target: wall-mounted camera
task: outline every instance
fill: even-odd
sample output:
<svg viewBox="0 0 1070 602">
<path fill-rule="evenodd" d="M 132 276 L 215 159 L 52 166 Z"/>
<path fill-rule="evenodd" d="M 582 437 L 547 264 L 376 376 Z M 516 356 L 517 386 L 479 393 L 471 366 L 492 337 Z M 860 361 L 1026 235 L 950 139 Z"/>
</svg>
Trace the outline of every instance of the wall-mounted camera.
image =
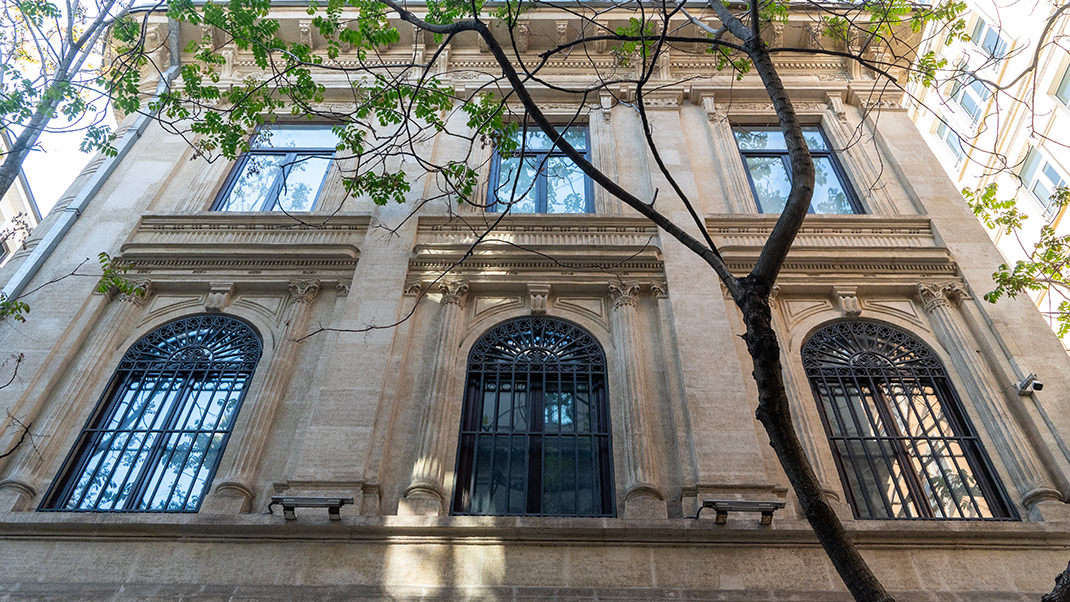
<svg viewBox="0 0 1070 602">
<path fill-rule="evenodd" d="M 1039 379 L 1035 373 L 1031 373 L 1019 382 L 1015 384 L 1016 391 L 1021 395 L 1028 394 L 1035 391 L 1041 391 L 1044 386 L 1043 382 Z"/>
</svg>

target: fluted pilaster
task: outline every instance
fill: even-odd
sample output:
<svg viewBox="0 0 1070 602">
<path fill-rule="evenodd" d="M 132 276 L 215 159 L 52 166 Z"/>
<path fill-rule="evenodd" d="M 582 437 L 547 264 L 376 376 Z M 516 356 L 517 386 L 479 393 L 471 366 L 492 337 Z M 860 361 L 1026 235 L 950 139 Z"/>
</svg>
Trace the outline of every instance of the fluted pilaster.
<svg viewBox="0 0 1070 602">
<path fill-rule="evenodd" d="M 289 284 L 290 302 L 284 322 L 284 328 L 269 365 L 265 369 L 265 379 L 259 392 L 249 396 L 243 410 L 248 419 L 237 440 L 230 445 L 234 460 L 224 478 L 219 481 L 214 490 L 216 499 L 205 500 L 210 508 L 217 511 L 234 509 L 220 498 L 227 498 L 238 501 L 238 511 L 247 512 L 255 493 L 253 482 L 264 452 L 269 434 L 280 404 L 286 393 L 293 374 L 300 345 L 299 340 L 306 332 L 313 304 L 320 289 L 319 281 L 294 281 Z"/>
<path fill-rule="evenodd" d="M 645 349 L 639 324 L 639 284 L 634 281 L 610 281 L 609 291 L 613 301 L 611 320 L 614 345 L 617 352 L 622 388 L 624 449 L 626 482 L 625 511 L 630 516 L 664 514 L 664 497 L 655 485 L 656 460 L 651 439 L 654 432 L 653 399 L 649 387 L 652 379 L 649 373 L 650 359 Z"/>
<path fill-rule="evenodd" d="M 93 337 L 87 341 L 74 370 L 69 373 L 58 390 L 50 398 L 56 400 L 57 409 L 52 412 L 45 411 L 43 417 L 32 424 L 32 431 L 39 433 L 69 433 L 77 431 L 98 400 L 94 398 L 94 389 L 103 386 L 106 381 L 99 375 L 108 375 L 114 368 L 114 351 L 129 335 L 133 324 L 140 315 L 152 294 L 151 282 L 147 280 L 135 283 L 143 292 L 139 295 L 109 291 L 109 306 L 96 326 Z M 4 480 L 0 482 L 0 510 L 21 510 L 37 495 L 36 486 L 52 476 L 57 460 L 67 452 L 68 438 L 54 436 L 42 438 L 37 446 L 25 446 L 19 449 Z"/>
<path fill-rule="evenodd" d="M 956 370 L 963 379 L 966 390 L 986 430 L 992 437 L 1022 503 L 1028 507 L 1049 498 L 1059 499 L 1060 495 L 1050 484 L 1033 450 L 1025 441 L 1011 417 L 1000 403 L 1001 393 L 990 381 L 987 368 L 979 354 L 975 350 L 975 345 L 956 307 L 961 299 L 968 297 L 968 292 L 961 283 L 953 282 L 919 283 L 917 292 L 937 336 L 949 356 Z"/>
<path fill-rule="evenodd" d="M 452 454 L 449 448 L 450 435 L 456 427 L 448 423 L 449 409 L 456 404 L 454 382 L 457 377 L 456 360 L 463 327 L 463 313 L 469 290 L 469 284 L 463 280 L 454 280 L 439 284 L 441 311 L 436 359 L 432 373 L 432 384 L 421 421 L 419 445 L 409 485 L 406 489 L 399 512 L 411 514 L 441 514 L 446 506 L 443 483 L 445 468 Z"/>
</svg>

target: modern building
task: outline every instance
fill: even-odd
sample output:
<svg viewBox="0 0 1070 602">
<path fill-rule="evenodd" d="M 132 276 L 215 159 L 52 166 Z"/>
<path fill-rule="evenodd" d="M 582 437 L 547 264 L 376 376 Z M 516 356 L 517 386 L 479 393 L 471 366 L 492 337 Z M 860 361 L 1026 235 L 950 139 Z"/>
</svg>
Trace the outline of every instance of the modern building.
<svg viewBox="0 0 1070 602">
<path fill-rule="evenodd" d="M 17 377 L 0 391 L 5 416 L 0 464 L 0 592 L 13 599 L 514 599 L 847 600 L 847 593 L 805 520 L 754 412 L 756 394 L 739 314 L 712 272 L 695 255 L 590 182 L 537 135 L 529 134 L 524 157 L 443 135 L 420 142 L 420 155 L 435 164 L 466 155 L 481 169 L 480 207 L 442 196 L 434 173 L 414 179 L 406 203 L 380 205 L 344 194 L 330 129 L 317 122 L 284 119 L 253 137 L 249 151 L 234 162 L 200 160 L 185 140 L 133 114 L 122 122 L 118 157 L 94 160 L 0 276 L 6 291 L 30 290 L 101 250 L 128 262 L 145 295 L 96 292 L 92 278 L 65 279 L 35 292 L 26 324 L 0 323 L 0 348 L 24 354 Z M 794 420 L 818 476 L 878 577 L 901 599 L 1034 600 L 1070 559 L 1069 358 L 1030 302 L 978 300 L 1001 256 L 928 149 L 898 97 L 871 98 L 873 82 L 840 58 L 800 54 L 775 56 L 815 155 L 821 186 L 778 282 L 773 306 Z M 733 270 L 748 271 L 782 207 L 787 172 L 771 106 L 758 79 L 717 73 L 715 55 L 674 51 L 664 59 L 645 103 L 662 158 Z M 633 100 L 624 86 L 577 106 L 543 88 L 539 98 L 595 165 L 690 229 L 694 223 L 647 151 Z M 443 53 L 442 78 L 460 94 L 477 90 L 493 59 L 476 41 L 459 35 Z M 546 10 L 525 14 L 519 51 L 533 55 L 580 32 L 573 14 Z M 608 47 L 591 44 L 587 52 L 550 62 L 542 75 L 567 84 L 616 61 Z M 435 41 L 405 28 L 381 59 L 429 56 Z M 319 44 L 303 8 L 276 8 L 284 32 Z M 252 56 L 230 48 L 223 84 L 259 73 Z M 801 13 L 775 34 L 787 45 L 806 44 L 809 16 Z M 325 103 L 345 103 L 347 80 L 327 74 Z M 148 36 L 167 38 L 166 18 L 152 14 Z M 183 26 L 178 46 L 212 32 Z"/>
<path fill-rule="evenodd" d="M 911 114 L 942 166 L 960 189 L 980 190 L 991 184 L 998 185 L 1000 199 L 1015 199 L 1018 208 L 1030 218 L 1017 233 L 996 225 L 989 233 L 1010 264 L 1025 258 L 1039 239 L 1042 225 L 1050 224 L 1060 236 L 1070 233 L 1062 211 L 1050 201 L 1057 187 L 1070 184 L 1070 152 L 1063 133 L 1070 129 L 1070 53 L 1058 43 L 1070 33 L 1070 25 L 1055 12 L 1057 7 L 1047 4 L 1003 6 L 986 0 L 970 0 L 965 16 L 970 40 L 944 44 L 945 36 L 934 36 L 923 50 L 933 50 L 948 61 L 948 69 L 960 68 L 976 74 L 977 78 L 963 75 L 934 87 L 913 86 Z M 1033 292 L 1034 301 L 1054 327 L 1060 304 L 1068 298 L 1059 287 Z"/>
</svg>

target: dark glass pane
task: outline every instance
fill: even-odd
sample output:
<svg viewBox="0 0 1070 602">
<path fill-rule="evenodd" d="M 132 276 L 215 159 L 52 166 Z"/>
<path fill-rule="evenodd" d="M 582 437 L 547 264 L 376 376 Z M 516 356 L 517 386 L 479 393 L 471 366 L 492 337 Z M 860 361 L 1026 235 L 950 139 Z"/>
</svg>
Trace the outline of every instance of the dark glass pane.
<svg viewBox="0 0 1070 602">
<path fill-rule="evenodd" d="M 477 340 L 470 354 L 465 416 L 471 403 L 488 404 L 487 387 L 476 389 L 470 383 L 496 379 L 495 393 L 500 394 L 498 410 L 483 410 L 496 427 L 493 443 L 489 435 L 482 435 L 475 446 L 469 443 L 471 437 L 462 425 L 457 466 L 457 487 L 453 511 L 458 513 L 568 516 L 613 515 L 609 443 L 604 394 L 605 357 L 595 338 L 581 328 L 556 319 L 532 317 L 512 320 L 499 325 Z M 601 423 L 607 429 L 597 445 L 592 441 L 591 432 Z M 505 391 L 512 393 L 512 404 L 505 402 Z"/>
</svg>

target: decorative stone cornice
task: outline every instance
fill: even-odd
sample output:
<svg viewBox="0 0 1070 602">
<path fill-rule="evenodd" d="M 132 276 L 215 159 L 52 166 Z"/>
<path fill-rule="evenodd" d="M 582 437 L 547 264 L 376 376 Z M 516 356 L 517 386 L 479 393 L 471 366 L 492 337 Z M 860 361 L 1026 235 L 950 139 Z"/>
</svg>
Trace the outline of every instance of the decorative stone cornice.
<svg viewBox="0 0 1070 602">
<path fill-rule="evenodd" d="M 932 312 L 939 308 L 948 307 L 970 296 L 963 283 L 952 281 L 945 282 L 921 283 L 917 286 L 917 294 L 926 312 Z"/>
<path fill-rule="evenodd" d="M 469 285 L 468 281 L 459 279 L 442 282 L 438 285 L 441 295 L 441 304 L 446 305 L 453 304 L 463 309 L 465 305 L 469 291 Z"/>
<path fill-rule="evenodd" d="M 610 295 L 613 300 L 613 305 L 614 309 L 619 309 L 626 306 L 638 307 L 638 296 L 640 288 L 637 281 L 632 281 L 610 280 L 608 286 Z"/>
<path fill-rule="evenodd" d="M 289 283 L 289 290 L 294 303 L 311 304 L 317 295 L 320 289 L 320 281 L 315 281 L 294 280 Z"/>
</svg>

